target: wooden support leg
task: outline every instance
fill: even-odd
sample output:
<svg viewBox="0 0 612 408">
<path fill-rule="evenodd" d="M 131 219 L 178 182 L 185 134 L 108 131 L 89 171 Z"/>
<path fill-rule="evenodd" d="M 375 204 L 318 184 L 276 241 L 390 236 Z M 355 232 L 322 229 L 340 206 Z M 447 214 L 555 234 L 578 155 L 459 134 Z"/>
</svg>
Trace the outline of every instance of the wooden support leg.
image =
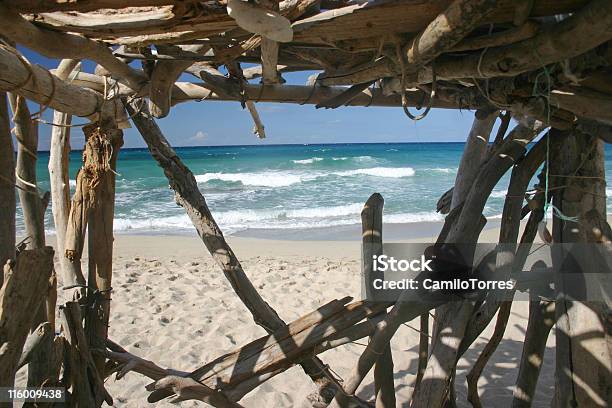
<svg viewBox="0 0 612 408">
<path fill-rule="evenodd" d="M 53 115 L 53 123 L 58 124 L 52 127 L 48 169 L 50 176 L 50 185 L 53 217 L 56 234 L 56 247 L 64 286 L 86 285 L 80 270 L 80 260 L 72 261 L 65 256 L 65 240 L 70 210 L 69 163 L 70 142 L 71 122 L 71 115 L 56 110 Z M 79 62 L 75 60 L 62 60 L 55 74 L 61 79 L 65 80 L 70 72 L 74 70 Z M 78 268 L 73 262 L 79 262 Z"/>
<path fill-rule="evenodd" d="M 113 127 L 114 122 L 110 121 L 109 125 L 91 125 L 84 128 L 87 143 L 90 147 L 91 156 L 86 157 L 85 167 L 89 167 L 95 171 L 90 175 L 95 182 L 95 200 L 88 214 L 89 271 L 88 276 L 88 295 L 89 311 L 85 317 L 85 330 L 87 334 L 89 345 L 94 348 L 103 348 L 107 339 L 110 309 L 112 273 L 114 203 L 115 193 L 115 171 L 119 150 L 123 143 L 123 135 L 122 131 Z M 100 376 L 104 376 L 104 358 L 98 355 L 94 360 Z"/>
<path fill-rule="evenodd" d="M 15 209 L 16 205 L 15 182 L 15 161 L 14 156 L 13 143 L 10 131 L 10 122 L 6 94 L 0 91 L 0 162 L 3 164 L 0 167 L 0 217 L 1 221 L 0 226 L 0 265 L 4 265 L 6 261 L 15 257 Z M 0 285 L 3 283 L 3 277 L 0 273 Z"/>
<path fill-rule="evenodd" d="M 362 224 L 362 243 L 363 247 L 362 264 L 366 282 L 370 282 L 374 279 L 372 267 L 372 260 L 373 256 L 381 255 L 383 251 L 382 230 L 383 224 L 382 215 L 384 202 L 383 197 L 379 194 L 375 192 L 366 202 L 361 214 Z M 376 408 L 386 408 L 395 407 L 396 404 L 393 371 L 393 358 L 389 342 L 376 363 L 374 371 L 375 383 L 375 392 Z"/>
<path fill-rule="evenodd" d="M 584 250 L 574 251 L 569 256 L 566 247 L 557 246 L 553 254 L 553 263 L 560 272 L 556 275 L 556 362 L 554 406 L 559 407 L 602 407 L 607 406 L 612 397 L 612 369 L 611 342 L 608 322 L 610 305 L 604 302 L 578 300 L 571 294 L 572 286 L 564 283 L 564 275 L 588 272 L 595 269 L 597 258 L 589 246 L 584 245 Z M 556 143 L 551 148 L 550 175 L 562 178 L 564 187 L 555 193 L 553 203 L 565 217 L 576 217 L 577 221 L 567 218 L 563 219 L 555 212 L 553 220 L 553 241 L 558 244 L 573 243 L 586 244 L 591 234 L 588 219 L 593 217 L 588 214 L 597 214 L 599 219 L 605 220 L 606 212 L 604 149 L 603 142 L 595 136 L 576 131 L 555 132 Z"/>
</svg>

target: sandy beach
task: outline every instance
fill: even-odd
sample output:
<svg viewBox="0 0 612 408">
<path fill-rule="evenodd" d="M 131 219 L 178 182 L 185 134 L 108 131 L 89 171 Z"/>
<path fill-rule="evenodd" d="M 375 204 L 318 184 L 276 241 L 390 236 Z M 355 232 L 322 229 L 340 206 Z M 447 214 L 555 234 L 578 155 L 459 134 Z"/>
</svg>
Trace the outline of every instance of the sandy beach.
<svg viewBox="0 0 612 408">
<path fill-rule="evenodd" d="M 254 324 L 249 313 L 234 294 L 231 287 L 195 234 L 191 235 L 116 235 L 110 330 L 110 338 L 135 354 L 153 361 L 163 366 L 185 371 L 190 371 L 217 357 L 265 334 L 263 329 Z M 254 285 L 285 321 L 289 322 L 332 300 L 349 295 L 360 299 L 360 241 L 325 241 L 271 240 L 258 238 L 228 237 L 229 241 Z M 511 399 L 528 311 L 527 302 L 515 302 L 505 337 L 483 374 L 480 384 L 483 405 L 487 407 L 508 405 Z M 308 407 L 307 397 L 315 389 L 300 367 L 294 367 L 265 383 L 240 401 L 247 407 Z M 398 406 L 407 406 L 416 372 L 418 341 L 418 321 L 401 326 L 392 343 Z M 135 407 L 154 406 L 145 402 L 148 394 L 144 387 L 151 381 L 139 374 L 131 373 L 121 380 L 108 379 L 106 384 L 118 407 Z M 368 339 L 364 339 L 357 344 L 351 344 L 326 352 L 320 356 L 342 378 L 346 378 Z M 554 335 L 550 336 L 534 407 L 547 407 L 554 384 Z M 466 399 L 465 374 L 477 357 L 492 329 L 493 323 L 460 362 L 456 384 L 459 406 L 470 406 Z M 370 400 L 373 390 L 373 380 L 370 374 L 359 391 L 359 396 Z M 496 227 L 483 231 L 482 241 L 494 242 L 499 232 Z M 422 237 L 404 241 L 432 242 L 434 237 Z M 202 406 L 201 402 L 188 401 L 180 404 L 185 407 Z M 172 406 L 167 400 L 156 406 Z M 441 226 L 429 225 L 430 232 Z"/>
</svg>

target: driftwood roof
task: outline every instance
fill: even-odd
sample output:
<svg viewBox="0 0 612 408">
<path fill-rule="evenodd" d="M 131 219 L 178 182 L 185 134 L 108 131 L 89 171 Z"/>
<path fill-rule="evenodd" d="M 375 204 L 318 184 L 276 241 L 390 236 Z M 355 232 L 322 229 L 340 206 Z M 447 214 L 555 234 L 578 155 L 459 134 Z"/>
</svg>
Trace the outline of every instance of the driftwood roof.
<svg viewBox="0 0 612 408">
<path fill-rule="evenodd" d="M 99 95 L 112 84 L 119 96 L 148 96 L 151 110 L 155 117 L 165 117 L 173 104 L 189 100 L 237 100 L 248 106 L 258 124 L 254 101 L 306 103 L 328 108 L 350 105 L 403 106 L 409 116 L 419 118 L 413 108 L 503 109 L 540 119 L 560 128 L 582 126 L 592 130 L 612 125 L 612 84 L 609 73 L 612 56 L 612 2 L 605 0 L 431 0 L 384 0 L 362 1 L 332 0 L 185 1 L 169 0 L 25 0 L 17 2 L 0 0 L 0 34 L 10 44 L 19 44 L 51 58 L 90 59 L 99 64 L 95 73 L 78 72 L 70 83 L 56 79 L 28 63 L 9 46 L 0 49 L 0 91 L 18 88 L 23 95 L 38 102 L 79 116 L 88 116 L 100 109 Z M 316 71 L 320 72 L 305 85 L 283 85 L 282 73 L 291 71 Z M 184 71 L 197 78 L 194 82 L 176 82 Z M 257 64 L 244 69 L 239 63 Z M 227 76 L 217 69 L 225 65 Z M 262 77 L 261 84 L 249 80 Z"/>
</svg>

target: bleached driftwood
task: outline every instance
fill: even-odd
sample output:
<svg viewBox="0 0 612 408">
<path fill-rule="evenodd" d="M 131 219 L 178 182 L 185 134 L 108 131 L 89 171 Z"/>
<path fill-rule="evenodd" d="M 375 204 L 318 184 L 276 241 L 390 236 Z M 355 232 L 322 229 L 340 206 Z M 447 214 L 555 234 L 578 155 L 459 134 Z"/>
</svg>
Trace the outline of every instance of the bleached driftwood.
<svg viewBox="0 0 612 408">
<path fill-rule="evenodd" d="M 372 260 L 374 256 L 382 255 L 383 249 L 382 245 L 383 211 L 384 199 L 380 194 L 376 193 L 370 196 L 361 212 L 362 228 L 362 268 L 366 284 L 373 281 L 378 275 L 385 275 L 373 271 Z M 391 408 L 396 406 L 393 370 L 394 366 L 390 344 L 387 344 L 375 365 L 374 371 L 375 391 L 375 403 L 377 408 Z"/>
<path fill-rule="evenodd" d="M 175 82 L 183 72 L 192 65 L 192 61 L 157 61 L 153 69 L 151 76 L 149 90 L 149 110 L 156 118 L 162 118 L 168 115 L 171 105 L 171 90 Z M 210 48 L 206 45 L 192 45 L 190 46 L 180 46 L 181 50 L 194 53 L 203 53 Z M 162 52 L 165 48 L 160 46 Z"/>
<path fill-rule="evenodd" d="M 227 6 L 228 14 L 234 19 L 240 27 L 252 33 L 258 34 L 271 40 L 278 42 L 290 42 L 293 37 L 293 33 L 290 21 L 278 13 L 271 10 L 267 10 L 253 3 L 249 3 L 241 0 L 227 0 Z"/>
<path fill-rule="evenodd" d="M 53 217 L 56 234 L 56 247 L 59 254 L 65 254 L 65 236 L 69 218 L 70 206 L 69 166 L 70 136 L 72 119 L 71 115 L 55 110 L 53 116 L 53 123 L 59 126 L 52 126 L 48 168 L 50 177 L 50 185 Z M 85 281 L 80 268 L 80 260 L 72 261 L 64 256 L 58 256 L 64 286 L 85 285 Z M 71 72 L 77 68 L 78 60 L 62 60 L 56 72 L 57 77 L 62 80 L 66 80 Z M 68 300 L 74 297 L 68 294 Z M 79 262 L 78 266 L 72 262 Z"/>
<path fill-rule="evenodd" d="M 118 78 L 126 81 L 133 87 L 138 89 L 146 79 L 126 64 L 115 57 L 109 48 L 97 42 L 81 36 L 67 33 L 62 33 L 37 27 L 4 5 L 0 3 L 0 33 L 15 42 L 26 46 L 46 56 L 54 58 L 69 58 L 80 59 L 87 58 L 95 61 L 106 68 Z"/>
<path fill-rule="evenodd" d="M 15 234 L 16 230 L 15 223 L 16 199 L 15 184 L 15 162 L 13 146 L 13 142 L 10 130 L 10 120 L 6 94 L 0 91 L 0 161 L 5 164 L 0 167 L 0 217 L 3 221 L 0 225 L 0 259 L 1 265 L 5 264 L 7 260 L 15 258 Z M 0 276 L 0 286 L 3 281 L 3 276 Z"/>
<path fill-rule="evenodd" d="M 540 24 L 534 21 L 527 21 L 524 23 L 517 27 L 511 28 L 507 30 L 481 36 L 470 38 L 466 38 L 458 43 L 450 49 L 450 52 L 458 52 L 483 49 L 491 47 L 495 47 L 502 46 L 532 38 L 538 31 L 540 27 Z"/>
<path fill-rule="evenodd" d="M 44 303 L 48 288 L 48 282 L 53 266 L 53 250 L 50 246 L 36 249 L 22 251 L 15 261 L 8 261 L 4 266 L 3 272 L 5 280 L 0 290 L 0 386 L 9 387 L 14 385 L 15 375 L 22 352 L 23 347 L 35 317 L 34 311 L 38 310 Z"/>
<path fill-rule="evenodd" d="M 486 159 L 487 150 L 491 132 L 497 117 L 498 111 L 477 111 L 470 132 L 467 138 L 466 143 L 458 169 L 453 191 L 451 203 L 451 210 L 464 202 L 474 182 L 482 164 Z"/>
<path fill-rule="evenodd" d="M 37 65 L 31 65 L 14 52 L 0 46 L 0 58 L 3 68 L 0 75 L 0 90 L 13 92 L 37 103 L 70 114 L 83 117 L 96 116 L 102 105 L 102 97 L 97 92 L 62 81 L 48 71 Z"/>
<path fill-rule="evenodd" d="M 426 28 L 414 37 L 407 45 L 404 51 L 409 70 L 414 66 L 423 65 L 429 62 L 442 53 L 449 50 L 473 30 L 487 14 L 491 13 L 497 5 L 497 1 L 487 0 L 453 0 L 447 8 L 428 24 Z"/>
</svg>

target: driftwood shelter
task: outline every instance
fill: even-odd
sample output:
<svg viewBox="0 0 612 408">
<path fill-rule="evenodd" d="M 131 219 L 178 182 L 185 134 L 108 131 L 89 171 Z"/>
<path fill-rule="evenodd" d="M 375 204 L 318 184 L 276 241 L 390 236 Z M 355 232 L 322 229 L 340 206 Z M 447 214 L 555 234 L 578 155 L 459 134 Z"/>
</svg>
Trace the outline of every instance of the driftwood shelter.
<svg viewBox="0 0 612 408">
<path fill-rule="evenodd" d="M 496 182 L 511 171 L 510 189 L 505 202 L 500 244 L 532 243 L 549 202 L 555 206 L 552 232 L 539 231 L 552 242 L 587 242 L 610 245 L 612 233 L 607 223 L 603 143 L 612 141 L 612 3 L 608 0 L 283 0 L 218 0 L 6 0 L 0 1 L 0 215 L 0 262 L 5 266 L 0 293 L 0 386 L 12 386 L 17 368 L 29 364 L 28 386 L 66 386 L 69 406 L 90 407 L 112 402 L 103 380 L 116 371 L 119 378 L 131 370 L 151 378 L 149 402 L 164 398 L 197 399 L 217 407 L 240 406 L 240 397 L 297 363 L 318 387 L 312 405 L 395 407 L 392 354 L 387 346 L 400 324 L 419 317 L 422 330 L 418 376 L 410 407 L 454 406 L 454 374 L 458 359 L 495 317 L 495 333 L 468 376 L 470 403 L 480 406 L 476 385 L 481 371 L 503 336 L 510 309 L 509 303 L 489 299 L 479 302 L 414 301 L 408 293 L 394 304 L 334 300 L 289 324 L 259 295 L 214 220 L 191 172 L 166 140 L 154 120 L 169 115 L 173 105 L 190 101 L 237 101 L 250 111 L 258 137 L 266 136 L 256 105 L 265 102 L 312 104 L 322 108 L 382 106 L 404 110 L 413 121 L 425 118 L 430 108 L 475 110 L 474 119 L 454 188 L 441 198 L 438 209 L 448 214 L 439 242 L 475 243 L 482 228 L 482 209 Z M 113 314 L 111 303 L 115 166 L 122 143 L 122 130 L 131 123 L 138 129 L 205 245 L 257 323 L 270 334 L 200 367 L 180 367 L 190 372 L 165 369 L 131 354 L 107 338 L 107 325 Z M 532 301 L 513 407 L 530 407 L 549 331 L 556 325 L 556 372 L 555 407 L 604 407 L 612 401 L 610 304 L 571 301 L 558 290 L 556 300 Z M 350 377 L 340 381 L 316 354 L 364 337 L 370 338 Z M 36 187 L 37 130 L 40 122 L 51 124 L 50 194 L 41 197 Z M 380 244 L 382 197 L 373 194 L 362 212 L 364 242 Z M 70 133 L 84 131 L 86 142 L 75 194 L 69 197 L 68 164 Z M 57 238 L 56 250 L 45 245 L 43 216 L 50 199 Z M 62 61 L 53 71 L 30 63 L 19 50 L 27 49 Z M 15 245 L 15 210 L 17 193 L 24 215 L 28 244 Z M 364 377 L 374 366 L 375 392 L 370 403 L 354 396 Z M 495 253 L 494 268 L 507 268 L 525 260 L 520 250 Z M 57 290 L 55 273 L 61 274 L 71 301 L 59 307 L 60 320 L 55 322 Z M 284 85 L 283 72 L 315 71 L 307 85 Z M 86 235 L 90 236 L 89 263 L 83 266 L 80 260 Z M 94 73 L 79 68 L 81 59 L 97 63 Z M 541 168 L 539 185 L 529 191 L 529 181 Z M 436 315 L 432 339 L 427 333 L 432 309 Z M 25 100 L 40 104 L 40 111 L 32 114 Z M 55 110 L 51 123 L 40 114 L 46 109 Z M 183 72 L 193 75 L 193 82 L 178 81 Z M 520 219 L 528 219 L 524 233 L 519 237 Z M 489 135 L 497 119 L 502 120 L 496 135 Z M 544 131 L 545 135 L 531 148 L 528 144 Z M 15 160 L 11 127 L 17 142 Z M 508 132 L 511 117 L 518 123 Z"/>
</svg>

